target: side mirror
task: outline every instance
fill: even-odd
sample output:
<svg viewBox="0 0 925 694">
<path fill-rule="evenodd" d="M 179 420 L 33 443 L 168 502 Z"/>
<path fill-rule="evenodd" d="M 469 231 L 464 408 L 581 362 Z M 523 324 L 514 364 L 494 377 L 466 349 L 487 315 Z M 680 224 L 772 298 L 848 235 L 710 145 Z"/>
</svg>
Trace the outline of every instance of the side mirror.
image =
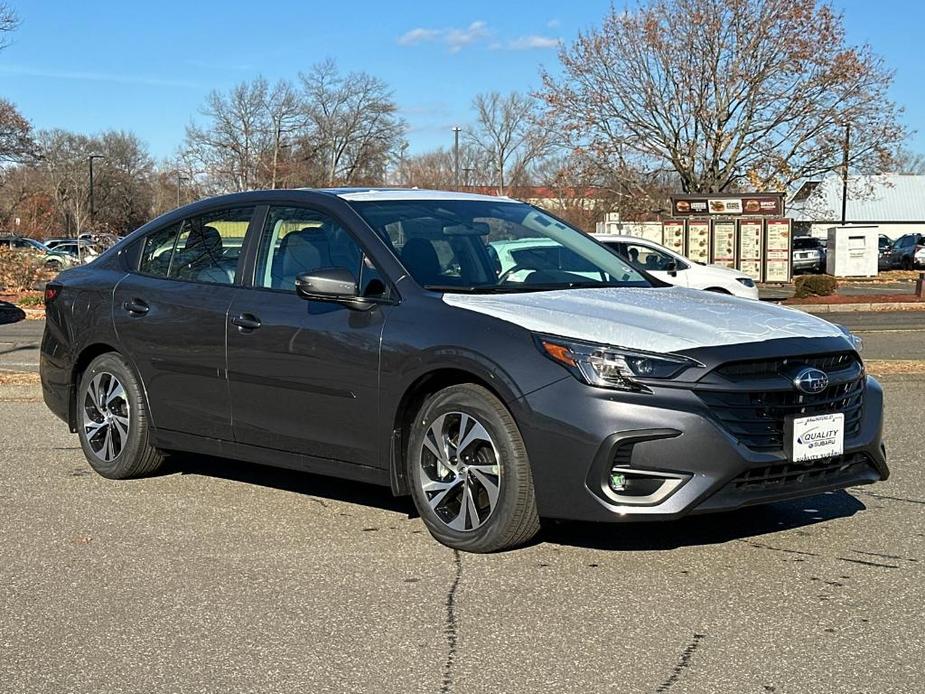
<svg viewBox="0 0 925 694">
<path fill-rule="evenodd" d="M 344 268 L 330 267 L 332 268 L 320 268 L 311 272 L 298 275 L 295 281 L 297 294 L 303 299 L 341 303 L 352 309 L 361 310 L 367 310 L 376 304 L 358 296 L 357 283 L 352 273 Z"/>
<path fill-rule="evenodd" d="M 666 269 L 669 275 L 673 277 L 677 276 L 678 269 L 678 265 L 676 261 L 672 259 L 668 263 Z"/>
</svg>

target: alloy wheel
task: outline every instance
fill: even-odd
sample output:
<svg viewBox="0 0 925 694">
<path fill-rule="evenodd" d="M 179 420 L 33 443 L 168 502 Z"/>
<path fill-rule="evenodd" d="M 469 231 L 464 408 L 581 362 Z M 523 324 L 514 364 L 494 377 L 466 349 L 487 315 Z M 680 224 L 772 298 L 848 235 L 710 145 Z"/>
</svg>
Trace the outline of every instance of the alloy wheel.
<svg viewBox="0 0 925 694">
<path fill-rule="evenodd" d="M 84 396 L 82 421 L 85 437 L 94 456 L 105 462 L 111 462 L 120 455 L 126 444 L 130 425 L 130 408 L 124 387 L 115 375 L 107 372 L 103 372 L 94 376 L 88 385 Z"/>
<path fill-rule="evenodd" d="M 420 483 L 428 504 L 438 518 L 451 529 L 463 532 L 475 530 L 487 522 L 498 502 L 501 483 L 501 468 L 497 449 L 484 425 L 471 415 L 460 412 L 451 412 L 439 416 L 435 419 L 424 436 L 420 459 L 421 470 Z"/>
</svg>

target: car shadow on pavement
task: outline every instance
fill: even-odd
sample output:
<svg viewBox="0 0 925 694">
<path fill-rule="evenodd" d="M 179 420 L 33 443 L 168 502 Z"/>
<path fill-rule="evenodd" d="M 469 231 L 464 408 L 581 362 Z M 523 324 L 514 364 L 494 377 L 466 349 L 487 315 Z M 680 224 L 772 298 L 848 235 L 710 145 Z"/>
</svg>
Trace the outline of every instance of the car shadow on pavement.
<svg viewBox="0 0 925 694">
<path fill-rule="evenodd" d="M 190 453 L 175 453 L 168 457 L 157 475 L 182 474 L 200 475 L 262 486 L 326 500 L 333 500 L 373 507 L 404 514 L 409 517 L 418 517 L 410 497 L 394 497 L 388 487 L 314 474 L 306 472 Z"/>
<path fill-rule="evenodd" d="M 14 304 L 4 301 L 0 301 L 0 325 L 18 322 L 25 319 L 26 315 L 24 311 Z"/>
<path fill-rule="evenodd" d="M 607 524 L 595 523 L 557 522 L 544 524 L 543 532 L 536 538 L 537 542 L 607 550 L 653 551 L 674 549 L 687 546 L 707 545 L 754 538 L 765 534 L 801 528 L 839 518 L 849 517 L 867 508 L 862 502 L 845 491 L 841 490 L 800 499 L 744 508 L 734 511 L 693 516 L 673 521 L 632 522 Z"/>
</svg>

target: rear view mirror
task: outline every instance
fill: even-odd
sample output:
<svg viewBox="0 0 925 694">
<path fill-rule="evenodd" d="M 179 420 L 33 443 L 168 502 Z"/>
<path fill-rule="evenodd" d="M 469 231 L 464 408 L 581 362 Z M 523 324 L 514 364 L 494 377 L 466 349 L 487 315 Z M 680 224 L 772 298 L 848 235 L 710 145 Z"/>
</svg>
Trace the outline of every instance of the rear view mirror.
<svg viewBox="0 0 925 694">
<path fill-rule="evenodd" d="M 669 275 L 673 276 L 677 276 L 678 266 L 677 261 L 673 260 L 670 260 L 667 265 L 666 269 Z"/>
<path fill-rule="evenodd" d="M 300 297 L 309 300 L 334 302 L 343 304 L 353 309 L 366 310 L 375 304 L 358 296 L 357 283 L 352 273 L 344 268 L 332 267 L 330 268 L 320 268 L 311 272 L 298 275 L 295 282 L 296 291 Z"/>
</svg>

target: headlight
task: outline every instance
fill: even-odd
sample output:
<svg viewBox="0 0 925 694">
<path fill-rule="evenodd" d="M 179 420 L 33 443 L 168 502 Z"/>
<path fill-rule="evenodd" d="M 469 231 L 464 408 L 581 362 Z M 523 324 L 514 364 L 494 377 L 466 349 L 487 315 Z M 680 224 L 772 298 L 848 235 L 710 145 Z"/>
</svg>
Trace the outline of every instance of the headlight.
<svg viewBox="0 0 925 694">
<path fill-rule="evenodd" d="M 686 369 L 700 364 L 692 359 L 674 355 L 660 355 L 562 339 L 557 337 L 537 336 L 537 345 L 544 354 L 566 368 L 578 379 L 593 386 L 630 391 L 647 391 L 647 389 L 639 380 L 658 379 L 670 379 Z"/>
<path fill-rule="evenodd" d="M 751 288 L 755 286 L 755 282 L 751 278 L 747 277 L 736 277 L 737 281 L 747 287 Z"/>
<path fill-rule="evenodd" d="M 863 338 L 852 333 L 845 325 L 835 324 L 842 332 L 858 353 L 861 353 L 863 349 Z"/>
</svg>

